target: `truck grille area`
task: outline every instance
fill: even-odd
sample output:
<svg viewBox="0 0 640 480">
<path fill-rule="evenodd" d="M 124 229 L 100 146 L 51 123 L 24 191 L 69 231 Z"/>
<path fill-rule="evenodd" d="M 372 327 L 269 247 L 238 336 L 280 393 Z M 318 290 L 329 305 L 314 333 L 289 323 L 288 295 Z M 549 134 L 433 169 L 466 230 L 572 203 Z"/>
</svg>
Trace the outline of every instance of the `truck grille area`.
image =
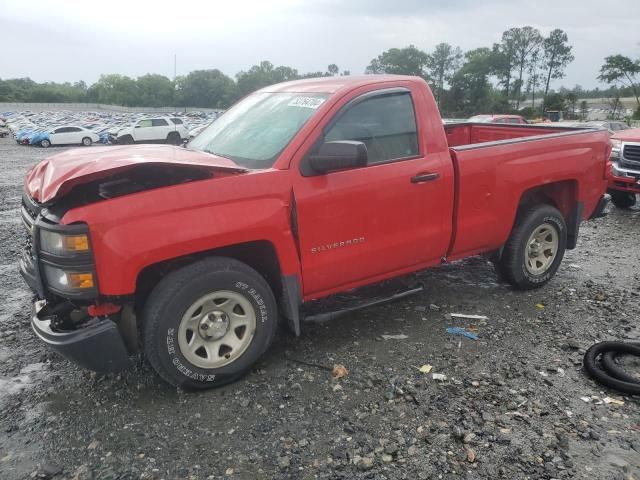
<svg viewBox="0 0 640 480">
<path fill-rule="evenodd" d="M 624 144 L 622 154 L 621 164 L 626 165 L 630 167 L 640 167 L 640 144 Z"/>
</svg>

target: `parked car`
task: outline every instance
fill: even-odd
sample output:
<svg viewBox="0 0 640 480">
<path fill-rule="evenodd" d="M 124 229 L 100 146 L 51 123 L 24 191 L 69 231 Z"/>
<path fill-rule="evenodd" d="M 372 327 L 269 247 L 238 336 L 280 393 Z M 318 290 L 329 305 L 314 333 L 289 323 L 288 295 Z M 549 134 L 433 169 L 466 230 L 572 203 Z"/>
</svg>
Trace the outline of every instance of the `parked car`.
<svg viewBox="0 0 640 480">
<path fill-rule="evenodd" d="M 140 328 L 146 358 L 166 382 L 192 388 L 210 388 L 241 377 L 272 343 L 281 317 L 297 336 L 309 307 L 342 292 L 473 255 L 488 254 L 502 278 L 520 290 L 541 287 L 553 278 L 567 249 L 575 249 L 581 221 L 604 215 L 610 147 L 606 130 L 584 130 L 474 123 L 443 124 L 428 84 L 419 77 L 368 75 L 301 80 L 270 86 L 244 98 L 191 142 L 189 148 L 141 145 L 120 149 L 99 146 L 90 151 L 70 150 L 40 162 L 28 172 L 24 187 L 22 218 L 30 238 L 20 260 L 20 272 L 38 297 L 31 327 L 44 342 L 86 368 L 110 372 L 127 367 Z"/>
<path fill-rule="evenodd" d="M 520 124 L 528 124 L 526 119 L 519 115 L 511 115 L 503 114 L 491 115 L 484 114 L 478 115 L 468 118 L 468 122 L 495 123 Z"/>
<path fill-rule="evenodd" d="M 611 156 L 612 164 L 611 176 L 608 190 L 611 195 L 613 204 L 620 208 L 629 208 L 636 204 L 637 194 L 640 194 L 640 128 L 624 130 L 614 134 L 611 138 L 612 147 L 613 147 Z"/>
<path fill-rule="evenodd" d="M 51 130 L 48 132 L 43 132 L 38 136 L 38 140 L 30 143 L 39 144 L 42 148 L 47 148 L 52 145 L 79 145 L 90 146 L 95 142 L 99 142 L 99 136 L 90 130 L 79 126 L 63 126 Z"/>
<path fill-rule="evenodd" d="M 630 129 L 629 125 L 624 122 L 620 121 L 613 121 L 608 120 L 604 121 L 591 121 L 587 122 L 587 125 L 590 125 L 605 128 L 609 131 L 611 135 L 624 130 Z"/>
<path fill-rule="evenodd" d="M 160 117 L 156 118 L 151 118 L 141 119 L 132 126 L 121 129 L 117 134 L 117 143 L 122 144 L 145 143 L 167 143 L 175 145 L 181 144 L 184 140 L 188 140 L 189 136 L 188 131 L 182 123 L 168 117 Z"/>
</svg>

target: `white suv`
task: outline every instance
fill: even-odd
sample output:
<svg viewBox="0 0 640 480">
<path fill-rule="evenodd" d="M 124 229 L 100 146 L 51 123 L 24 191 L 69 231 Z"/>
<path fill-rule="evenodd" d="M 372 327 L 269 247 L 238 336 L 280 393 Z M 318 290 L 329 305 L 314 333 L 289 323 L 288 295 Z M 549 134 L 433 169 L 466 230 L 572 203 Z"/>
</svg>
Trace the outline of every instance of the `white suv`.
<svg viewBox="0 0 640 480">
<path fill-rule="evenodd" d="M 181 119 L 170 117 L 153 118 L 141 119 L 132 126 L 124 128 L 118 131 L 116 138 L 118 144 L 149 143 L 168 143 L 178 145 L 189 138 L 189 132 L 185 127 Z"/>
</svg>

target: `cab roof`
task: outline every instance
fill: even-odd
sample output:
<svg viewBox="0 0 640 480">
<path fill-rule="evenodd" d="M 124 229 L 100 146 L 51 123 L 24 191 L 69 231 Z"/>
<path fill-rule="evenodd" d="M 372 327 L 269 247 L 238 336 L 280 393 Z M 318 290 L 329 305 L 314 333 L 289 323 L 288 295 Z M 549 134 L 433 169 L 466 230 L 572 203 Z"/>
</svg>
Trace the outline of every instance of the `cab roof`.
<svg viewBox="0 0 640 480">
<path fill-rule="evenodd" d="M 416 82 L 425 82 L 421 77 L 400 75 L 388 75 L 383 75 L 336 76 L 328 77 L 313 78 L 298 80 L 268 86 L 260 90 L 263 92 L 280 92 L 303 93 L 323 93 L 332 94 L 344 89 L 351 90 L 359 87 L 376 83 L 382 83 L 402 80 Z"/>
</svg>

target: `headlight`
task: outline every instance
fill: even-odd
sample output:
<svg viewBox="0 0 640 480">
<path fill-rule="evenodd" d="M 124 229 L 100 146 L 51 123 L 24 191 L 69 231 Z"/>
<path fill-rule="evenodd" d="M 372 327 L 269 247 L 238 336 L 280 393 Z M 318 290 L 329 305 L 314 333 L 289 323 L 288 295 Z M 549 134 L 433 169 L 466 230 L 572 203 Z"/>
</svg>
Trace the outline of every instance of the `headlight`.
<svg viewBox="0 0 640 480">
<path fill-rule="evenodd" d="M 52 231 L 44 230 L 40 230 L 40 244 L 41 250 L 47 253 L 60 256 L 68 256 L 76 254 L 80 254 L 89 252 L 89 240 L 87 234 L 64 234 Z"/>
<path fill-rule="evenodd" d="M 619 162 L 616 161 L 612 162 L 611 174 L 614 176 L 621 177 L 627 177 L 627 174 L 619 169 L 618 163 Z"/>
<path fill-rule="evenodd" d="M 95 285 L 94 272 L 88 272 L 68 271 L 46 264 L 44 266 L 44 273 L 49 287 L 60 292 L 73 293 L 94 289 Z"/>
<path fill-rule="evenodd" d="M 611 139 L 610 141 L 612 148 L 611 157 L 612 159 L 616 159 L 620 158 L 620 154 L 622 146 L 622 142 L 621 140 Z"/>
</svg>

